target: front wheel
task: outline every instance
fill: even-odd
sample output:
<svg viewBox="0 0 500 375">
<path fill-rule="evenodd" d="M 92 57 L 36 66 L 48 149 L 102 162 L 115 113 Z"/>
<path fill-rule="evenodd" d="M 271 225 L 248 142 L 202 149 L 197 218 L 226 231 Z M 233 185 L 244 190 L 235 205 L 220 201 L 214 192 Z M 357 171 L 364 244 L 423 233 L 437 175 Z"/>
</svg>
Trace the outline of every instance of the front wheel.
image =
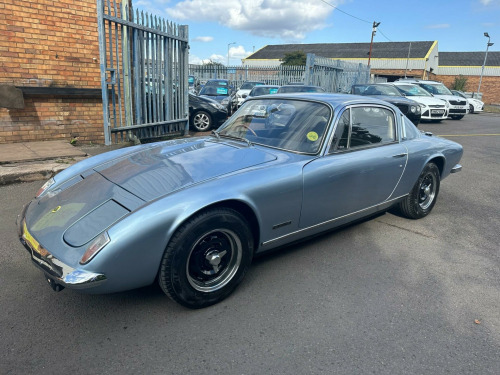
<svg viewBox="0 0 500 375">
<path fill-rule="evenodd" d="M 440 175 L 438 167 L 433 163 L 428 163 L 424 168 L 410 193 L 404 200 L 399 203 L 399 208 L 402 214 L 407 217 L 413 219 L 419 219 L 428 215 L 434 206 L 439 192 L 440 182 Z"/>
<path fill-rule="evenodd" d="M 195 130 L 201 132 L 210 130 L 212 127 L 212 119 L 209 113 L 204 111 L 199 111 L 194 114 L 194 115 L 191 122 Z"/>
<path fill-rule="evenodd" d="M 241 281 L 250 265 L 253 255 L 253 238 L 247 220 L 238 212 L 227 208 L 218 208 L 203 212 L 191 218 L 179 228 L 166 248 L 161 264 L 159 274 L 159 283 L 161 288 L 171 299 L 189 308 L 203 308 L 219 302 L 228 296 L 237 286 Z"/>
<path fill-rule="evenodd" d="M 474 107 L 471 103 L 469 106 L 469 113 L 472 114 L 474 113 Z"/>
</svg>

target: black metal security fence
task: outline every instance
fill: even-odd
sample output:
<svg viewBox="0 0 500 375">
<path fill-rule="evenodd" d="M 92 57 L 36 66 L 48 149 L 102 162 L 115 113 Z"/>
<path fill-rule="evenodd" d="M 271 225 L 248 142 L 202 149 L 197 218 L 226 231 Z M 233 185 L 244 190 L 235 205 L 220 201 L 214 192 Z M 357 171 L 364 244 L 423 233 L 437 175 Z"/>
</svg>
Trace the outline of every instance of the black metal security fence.
<svg viewBox="0 0 500 375">
<path fill-rule="evenodd" d="M 227 79 L 231 81 L 235 87 L 239 87 L 244 81 L 260 81 L 268 84 L 283 85 L 295 82 L 299 82 L 308 85 L 313 85 L 322 87 L 328 92 L 350 92 L 350 87 L 354 84 L 369 83 L 370 77 L 370 70 L 368 66 L 360 63 L 358 64 L 316 56 L 313 54 L 307 54 L 307 62 L 305 66 L 286 66 L 282 65 L 272 66 L 226 66 L 219 64 L 193 65 L 189 64 L 189 73 L 197 78 L 202 84 L 210 79 Z"/>
<path fill-rule="evenodd" d="M 135 11 L 127 0 L 117 4 L 117 0 L 97 0 L 101 79 L 105 142 L 108 146 L 113 141 L 118 141 L 160 137 L 172 133 L 188 133 L 188 26 L 181 26 L 144 12 Z"/>
</svg>

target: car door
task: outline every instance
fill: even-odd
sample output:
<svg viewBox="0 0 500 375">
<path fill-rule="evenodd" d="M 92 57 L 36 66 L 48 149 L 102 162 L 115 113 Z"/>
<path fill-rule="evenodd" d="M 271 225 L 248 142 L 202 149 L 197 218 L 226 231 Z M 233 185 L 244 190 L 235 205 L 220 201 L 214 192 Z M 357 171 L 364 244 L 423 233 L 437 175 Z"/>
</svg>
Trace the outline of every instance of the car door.
<svg viewBox="0 0 500 375">
<path fill-rule="evenodd" d="M 405 169 L 408 156 L 406 148 L 398 140 L 395 112 L 387 106 L 372 105 L 356 105 L 345 108 L 338 118 L 337 124 L 327 154 L 312 161 L 303 168 L 304 192 L 300 223 L 302 229 L 372 207 L 389 199 L 394 191 Z"/>
</svg>

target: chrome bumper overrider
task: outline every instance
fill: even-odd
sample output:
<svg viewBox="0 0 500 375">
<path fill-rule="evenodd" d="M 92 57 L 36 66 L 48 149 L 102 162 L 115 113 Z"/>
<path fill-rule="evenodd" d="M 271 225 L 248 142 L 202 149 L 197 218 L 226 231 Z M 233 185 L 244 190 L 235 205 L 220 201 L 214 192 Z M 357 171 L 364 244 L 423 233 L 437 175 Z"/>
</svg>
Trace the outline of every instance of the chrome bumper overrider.
<svg viewBox="0 0 500 375">
<path fill-rule="evenodd" d="M 461 171 L 462 170 L 462 166 L 459 164 L 457 164 L 452 168 L 450 173 L 456 173 Z"/>
<path fill-rule="evenodd" d="M 25 207 L 22 213 L 18 218 L 18 229 L 19 237 L 21 242 L 31 255 L 32 260 L 35 265 L 43 271 L 46 276 L 49 283 L 54 290 L 58 291 L 66 287 L 73 289 L 82 289 L 91 288 L 101 284 L 106 281 L 107 277 L 103 274 L 91 272 L 74 268 L 67 265 L 58 259 L 39 244 L 33 245 L 34 240 L 28 232 L 25 225 L 24 215 L 27 207 Z"/>
</svg>

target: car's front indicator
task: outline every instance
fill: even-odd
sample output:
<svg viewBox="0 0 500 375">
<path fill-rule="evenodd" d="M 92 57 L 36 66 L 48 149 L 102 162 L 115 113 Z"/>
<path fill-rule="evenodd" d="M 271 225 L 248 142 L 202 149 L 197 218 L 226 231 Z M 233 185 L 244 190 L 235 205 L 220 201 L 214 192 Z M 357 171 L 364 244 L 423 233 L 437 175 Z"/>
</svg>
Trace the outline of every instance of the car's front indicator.
<svg viewBox="0 0 500 375">
<path fill-rule="evenodd" d="M 49 179 L 49 180 L 45 182 L 42 186 L 37 192 L 35 196 L 35 198 L 36 198 L 40 197 L 43 193 L 53 185 L 55 184 L 55 180 L 52 178 Z"/>
<path fill-rule="evenodd" d="M 106 246 L 110 241 L 109 234 L 108 236 L 107 232 L 103 232 L 93 240 L 92 241 L 85 252 L 79 263 L 83 265 L 84 264 L 88 263 L 94 256 Z"/>
</svg>

